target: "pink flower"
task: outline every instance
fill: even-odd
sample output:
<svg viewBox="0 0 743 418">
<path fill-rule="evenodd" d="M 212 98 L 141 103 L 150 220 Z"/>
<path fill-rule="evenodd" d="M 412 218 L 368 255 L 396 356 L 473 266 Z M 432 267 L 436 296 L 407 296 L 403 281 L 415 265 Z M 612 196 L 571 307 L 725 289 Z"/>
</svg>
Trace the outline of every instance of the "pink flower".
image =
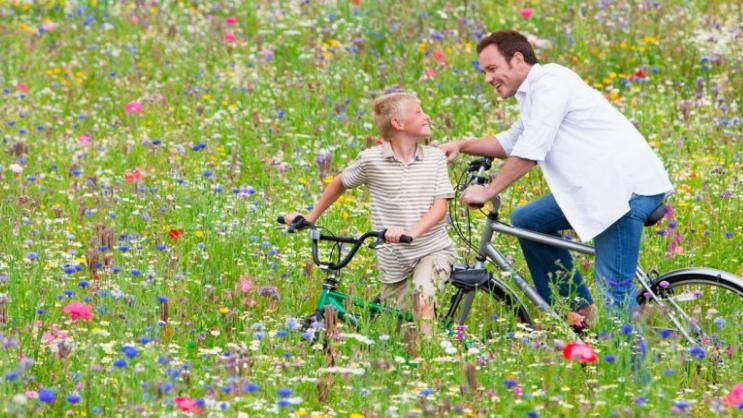
<svg viewBox="0 0 743 418">
<path fill-rule="evenodd" d="M 447 59 L 444 53 L 440 48 L 436 48 L 432 54 L 433 59 L 443 65 L 447 64 Z"/>
<path fill-rule="evenodd" d="M 246 276 L 241 276 L 240 279 L 240 290 L 244 293 L 250 292 L 253 289 L 254 285 L 250 277 Z"/>
<path fill-rule="evenodd" d="M 125 106 L 125 111 L 127 114 L 138 113 L 143 113 L 143 108 L 142 104 L 138 101 L 132 101 Z"/>
<path fill-rule="evenodd" d="M 743 382 L 738 382 L 733 388 L 729 394 L 722 398 L 723 403 L 728 407 L 733 408 L 739 408 L 742 403 L 743 405 Z"/>
<path fill-rule="evenodd" d="M 525 19 L 529 19 L 533 16 L 534 10 L 531 8 L 522 8 L 519 13 L 521 17 Z"/>
<path fill-rule="evenodd" d="M 582 363 L 592 363 L 597 361 L 597 356 L 591 346 L 584 343 L 580 343 L 572 342 L 565 346 L 563 350 L 563 356 L 568 360 L 574 361 L 578 361 Z"/>
<path fill-rule="evenodd" d="M 91 135 L 89 134 L 84 134 L 80 136 L 77 138 L 79 144 L 84 145 L 90 144 L 91 140 Z"/>
<path fill-rule="evenodd" d="M 34 399 L 38 399 L 38 392 L 36 391 L 26 391 L 25 394 L 26 397 Z"/>
<path fill-rule="evenodd" d="M 191 413 L 200 414 L 204 411 L 200 408 L 199 408 L 195 400 L 187 397 L 175 397 L 174 401 L 176 405 L 181 411 Z"/>
<path fill-rule="evenodd" d="M 225 18 L 225 23 L 228 25 L 234 25 L 238 23 L 238 21 L 237 17 L 233 16 L 228 16 L 230 17 Z"/>
<path fill-rule="evenodd" d="M 430 79 L 436 76 L 437 74 L 438 73 L 434 70 L 432 69 L 429 69 L 425 70 L 423 75 L 421 78 L 421 79 L 426 80 Z"/>
<path fill-rule="evenodd" d="M 513 392 L 516 397 L 520 397 L 522 394 L 522 388 L 520 386 L 516 386 L 513 391 Z"/>
<path fill-rule="evenodd" d="M 42 26 L 41 26 L 44 31 L 49 32 L 53 31 L 56 29 L 56 25 L 52 22 L 49 22 L 42 24 Z"/>
<path fill-rule="evenodd" d="M 236 42 L 237 40 L 237 36 L 232 33 L 225 33 L 223 37 L 223 42 L 229 43 Z"/>
<path fill-rule="evenodd" d="M 92 319 L 93 315 L 92 310 L 92 306 L 88 305 L 75 301 L 73 301 L 63 308 L 63 312 L 69 314 L 72 320 L 76 321 L 81 318 L 87 321 L 88 320 Z"/>
<path fill-rule="evenodd" d="M 46 343 L 50 343 L 59 340 L 66 340 L 69 336 L 67 331 L 59 330 L 56 324 L 51 324 L 51 332 L 44 332 L 42 336 L 42 341 Z"/>
<path fill-rule="evenodd" d="M 18 90 L 23 93 L 27 93 L 29 92 L 29 88 L 27 84 L 23 83 L 17 83 L 15 86 L 17 90 Z"/>
<path fill-rule="evenodd" d="M 138 169 L 140 168 L 134 168 L 136 169 L 126 171 L 124 174 L 124 180 L 127 182 L 135 182 L 133 183 L 139 182 L 143 177 L 143 173 Z"/>
</svg>

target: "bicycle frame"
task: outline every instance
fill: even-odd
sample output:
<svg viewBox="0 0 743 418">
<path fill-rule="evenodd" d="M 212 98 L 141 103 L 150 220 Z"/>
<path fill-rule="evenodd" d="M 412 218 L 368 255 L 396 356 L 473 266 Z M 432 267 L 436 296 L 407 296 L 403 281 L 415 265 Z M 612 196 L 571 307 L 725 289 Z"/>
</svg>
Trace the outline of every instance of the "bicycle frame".
<svg viewBox="0 0 743 418">
<path fill-rule="evenodd" d="M 508 225 L 498 220 L 499 199 L 497 197 L 491 200 L 492 208 L 487 216 L 485 227 L 481 237 L 474 268 L 483 268 L 486 259 L 490 259 L 503 271 L 508 272 L 515 284 L 539 310 L 555 317 L 558 317 L 546 301 L 539 295 L 534 287 L 526 280 L 491 242 L 494 233 L 500 233 L 588 255 L 595 256 L 594 247 L 558 237 Z M 641 284 L 643 289 L 660 306 L 665 309 L 665 305 L 652 289 L 652 281 L 639 265 L 635 276 Z M 674 324 L 689 342 L 694 343 L 695 339 L 691 337 L 674 313 L 666 309 L 666 313 Z M 668 301 L 680 317 L 692 326 L 692 330 L 697 333 L 701 331 L 691 319 L 673 300 Z"/>
<path fill-rule="evenodd" d="M 398 309 L 386 306 L 380 303 L 367 301 L 358 297 L 352 297 L 337 290 L 339 270 L 331 270 L 324 282 L 321 294 L 316 306 L 316 311 L 323 312 L 326 306 L 331 306 L 338 314 L 339 318 L 350 323 L 352 326 L 357 326 L 359 321 L 357 317 L 346 309 L 347 302 L 356 307 L 364 308 L 373 315 L 376 314 L 384 314 L 391 315 L 396 318 L 403 321 L 413 321 L 412 314 Z"/>
</svg>

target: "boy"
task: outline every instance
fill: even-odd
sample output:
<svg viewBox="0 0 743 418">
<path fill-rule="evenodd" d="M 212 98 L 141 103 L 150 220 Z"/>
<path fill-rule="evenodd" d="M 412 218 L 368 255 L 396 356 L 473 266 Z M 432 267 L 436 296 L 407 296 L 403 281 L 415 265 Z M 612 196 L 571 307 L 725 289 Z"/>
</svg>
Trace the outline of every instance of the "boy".
<svg viewBox="0 0 743 418">
<path fill-rule="evenodd" d="M 366 184 L 369 190 L 372 202 L 372 229 L 377 230 L 387 229 L 385 236 L 387 244 L 376 251 L 383 285 L 382 300 L 401 309 L 411 310 L 423 336 L 431 336 L 436 292 L 441 290 L 450 273 L 455 256 L 454 244 L 447 234 L 444 221 L 447 210 L 447 200 L 453 198 L 454 192 L 448 177 L 446 158 L 436 147 L 423 146 L 420 142 L 431 136 L 428 117 L 422 110 L 416 95 L 411 93 L 393 93 L 377 98 L 373 104 L 374 122 L 384 140 L 381 145 L 362 151 L 351 165 L 332 180 L 306 219 L 314 223 L 347 189 Z M 402 234 L 413 237 L 413 243 L 404 244 L 399 241 Z M 298 213 L 285 215 L 285 222 L 290 225 Z"/>
</svg>

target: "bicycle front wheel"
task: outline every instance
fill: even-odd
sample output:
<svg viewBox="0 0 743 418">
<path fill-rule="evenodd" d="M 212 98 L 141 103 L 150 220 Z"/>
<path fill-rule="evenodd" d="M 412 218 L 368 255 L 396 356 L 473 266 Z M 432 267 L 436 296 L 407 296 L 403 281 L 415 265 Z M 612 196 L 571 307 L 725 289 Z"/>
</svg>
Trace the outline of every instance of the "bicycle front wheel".
<svg viewBox="0 0 743 418">
<path fill-rule="evenodd" d="M 740 327 L 743 322 L 743 312 L 740 308 L 743 297 L 743 280 L 731 273 L 709 268 L 689 268 L 675 271 L 661 275 L 653 281 L 651 288 L 659 300 L 653 299 L 648 291 L 641 291 L 637 298 L 640 307 L 640 319 L 645 328 L 645 338 L 655 341 L 649 343 L 671 344 L 675 342 L 694 345 L 717 352 L 722 356 L 732 353 L 739 341 Z M 696 350 L 699 355 L 704 352 Z"/>
</svg>

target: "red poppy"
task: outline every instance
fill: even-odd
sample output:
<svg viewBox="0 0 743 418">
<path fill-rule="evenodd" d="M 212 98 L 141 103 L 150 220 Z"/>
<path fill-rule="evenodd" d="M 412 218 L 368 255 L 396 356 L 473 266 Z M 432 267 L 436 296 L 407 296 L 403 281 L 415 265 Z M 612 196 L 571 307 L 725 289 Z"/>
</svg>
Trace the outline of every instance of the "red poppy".
<svg viewBox="0 0 743 418">
<path fill-rule="evenodd" d="M 186 412 L 197 414 L 203 413 L 203 411 L 197 404 L 196 400 L 186 397 L 175 397 L 174 401 L 176 405 L 181 411 Z"/>
<path fill-rule="evenodd" d="M 563 356 L 568 360 L 574 361 L 578 361 L 582 363 L 592 363 L 597 361 L 597 356 L 592 347 L 589 344 L 573 342 L 566 345 L 563 351 Z"/>
<path fill-rule="evenodd" d="M 134 168 L 136 169 L 126 171 L 124 174 L 124 180 L 127 182 L 138 182 L 142 179 L 143 175 L 143 174 L 138 168 Z"/>
<path fill-rule="evenodd" d="M 647 76 L 646 72 L 642 70 L 638 70 L 634 75 L 635 78 L 640 79 L 645 79 Z"/>
<path fill-rule="evenodd" d="M 179 239 L 179 237 L 183 235 L 185 231 L 182 230 L 172 229 L 169 232 L 169 237 L 175 241 Z"/>
</svg>

